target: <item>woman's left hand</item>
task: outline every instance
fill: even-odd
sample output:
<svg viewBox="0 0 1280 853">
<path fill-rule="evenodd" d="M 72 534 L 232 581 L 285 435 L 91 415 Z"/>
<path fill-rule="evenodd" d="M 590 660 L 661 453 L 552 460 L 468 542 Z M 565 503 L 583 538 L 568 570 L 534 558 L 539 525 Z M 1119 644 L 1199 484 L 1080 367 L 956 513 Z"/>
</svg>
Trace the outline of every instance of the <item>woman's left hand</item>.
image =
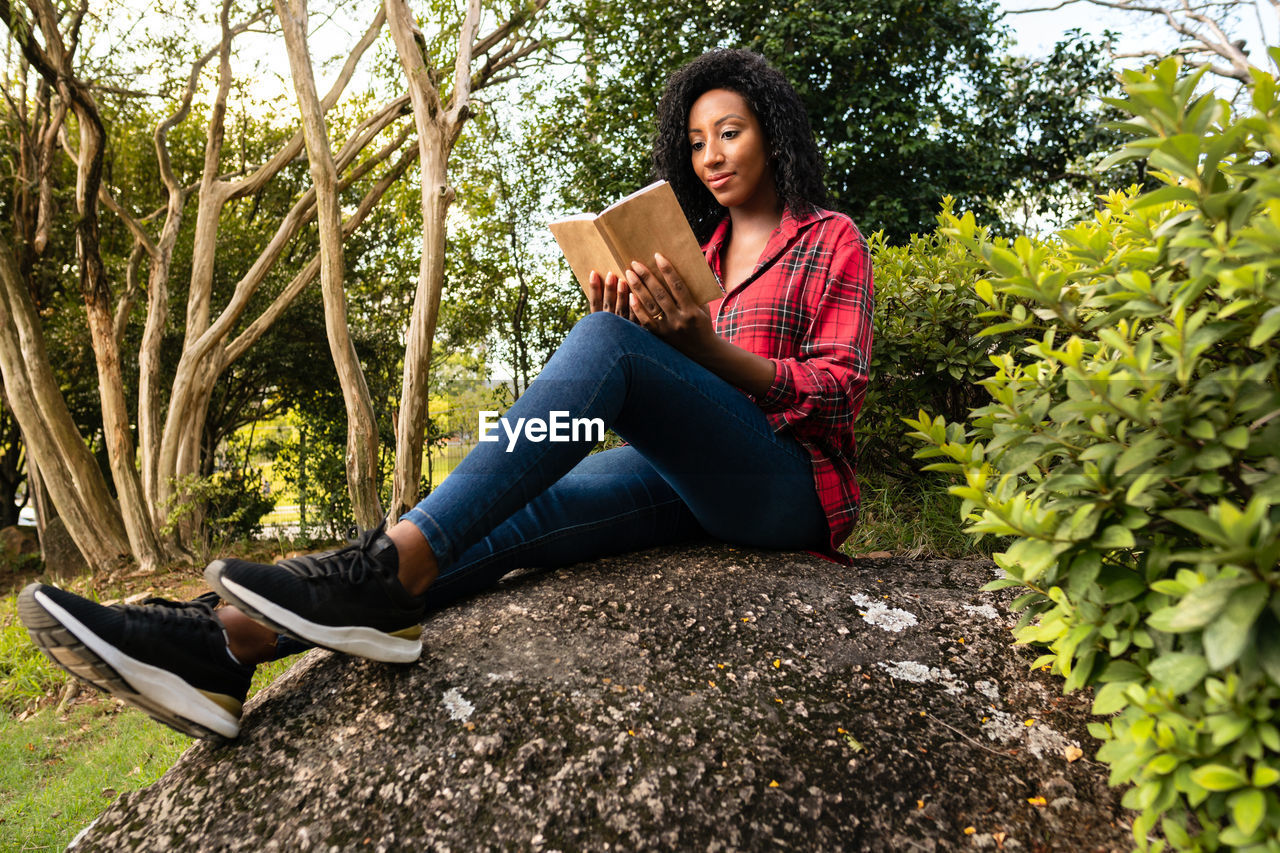
<svg viewBox="0 0 1280 853">
<path fill-rule="evenodd" d="M 716 336 L 710 316 L 694 299 L 681 278 L 669 261 L 660 254 L 655 254 L 654 259 L 660 277 L 643 264 L 635 260 L 625 273 L 630 291 L 631 316 L 643 326 L 686 355 L 696 358 L 697 353 L 706 349 Z"/>
</svg>

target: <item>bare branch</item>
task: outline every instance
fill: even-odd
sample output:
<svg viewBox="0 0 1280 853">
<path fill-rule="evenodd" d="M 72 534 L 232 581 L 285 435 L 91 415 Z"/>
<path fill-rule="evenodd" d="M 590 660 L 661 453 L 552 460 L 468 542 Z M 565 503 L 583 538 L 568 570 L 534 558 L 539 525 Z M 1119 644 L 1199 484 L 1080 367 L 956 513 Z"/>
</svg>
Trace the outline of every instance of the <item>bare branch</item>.
<svg viewBox="0 0 1280 853">
<path fill-rule="evenodd" d="M 471 74 L 472 50 L 479 24 L 481 9 L 480 0 L 469 0 L 461 29 L 458 38 L 458 49 L 455 65 L 454 83 L 448 115 L 448 123 L 453 126 L 468 115 L 472 79 Z"/>
<path fill-rule="evenodd" d="M 473 87 L 473 91 L 478 91 L 484 88 L 518 77 L 520 75 L 511 75 L 500 77 L 493 76 L 506 69 L 516 65 L 528 56 L 544 47 L 544 42 L 535 40 L 527 43 L 514 53 L 509 54 L 501 61 L 491 67 L 487 66 L 482 71 L 484 78 L 477 81 Z"/>
<path fill-rule="evenodd" d="M 181 188 L 172 171 L 171 159 L 167 146 L 167 137 L 170 130 L 185 120 L 189 112 L 200 75 L 209 61 L 222 50 L 222 43 L 206 52 L 193 63 L 178 109 L 166 119 L 158 124 L 153 135 L 162 180 L 170 193 L 181 193 Z M 245 21 L 229 29 L 225 36 L 227 41 L 245 32 L 254 24 L 264 19 L 270 12 L 266 9 L 260 9 L 257 13 Z"/>
<path fill-rule="evenodd" d="M 298 199 L 283 218 L 271 238 L 250 267 L 237 283 L 230 300 L 213 324 L 191 347 L 197 357 L 202 357 L 213 346 L 227 335 L 247 306 L 249 300 L 289 244 L 305 224 L 315 216 L 315 190 L 313 186 Z M 358 147 L 348 141 L 335 158 L 335 167 L 342 171 L 349 166 L 361 150 L 400 115 L 408 101 L 408 95 L 402 95 L 368 118 L 353 132 L 352 139 L 364 140 Z M 373 157 L 344 179 L 339 186 L 343 190 L 368 172 L 378 160 Z M 401 145 L 407 137 L 407 133 L 402 133 L 396 138 Z M 392 152 L 386 149 L 386 157 Z"/>
<path fill-rule="evenodd" d="M 474 55 L 478 56 L 487 54 L 493 47 L 503 41 L 514 32 L 530 20 L 534 19 L 547 5 L 550 0 L 537 0 L 532 10 L 525 14 L 514 15 L 491 33 L 482 38 L 475 44 Z M 1077 0 L 1067 0 L 1067 2 L 1077 2 Z"/>
<path fill-rule="evenodd" d="M 1005 14 L 1023 14 L 1056 10 L 1081 3 L 1120 11 L 1153 16 L 1162 19 L 1169 28 L 1184 40 L 1183 44 L 1173 50 L 1147 50 L 1111 55 L 1115 58 L 1134 57 L 1142 58 L 1181 55 L 1187 57 L 1205 55 L 1227 61 L 1225 66 L 1209 58 L 1187 62 L 1192 67 L 1205 67 L 1218 76 L 1251 85 L 1250 64 L 1242 41 L 1233 40 L 1226 31 L 1224 23 L 1228 14 L 1240 8 L 1243 0 L 1212 0 L 1194 3 L 1189 0 L 1180 0 L 1174 5 L 1130 0 L 1059 0 L 1046 5 L 1010 10 Z M 1273 6 L 1280 10 L 1280 0 L 1270 0 Z"/>
<path fill-rule="evenodd" d="M 114 334 L 118 348 L 122 348 L 124 336 L 131 313 L 141 290 L 138 279 L 139 269 L 146 250 L 140 241 L 135 240 L 126 267 L 126 287 L 117 306 L 114 317 Z"/>
<path fill-rule="evenodd" d="M 442 108 L 432 70 L 427 64 L 420 41 L 422 37 L 416 25 L 414 17 L 405 0 L 385 0 L 384 7 L 387 14 L 388 27 L 407 78 L 415 112 L 433 118 L 439 114 Z"/>
<path fill-rule="evenodd" d="M 262 336 L 309 283 L 314 280 L 320 270 L 320 260 L 317 252 L 264 311 L 244 331 L 227 345 L 225 357 L 226 364 L 235 361 Z M 349 238 L 364 221 L 388 189 L 399 179 L 418 156 L 418 147 L 415 143 L 408 148 L 394 165 L 366 194 L 353 214 L 344 221 L 342 228 L 343 238 Z"/>
<path fill-rule="evenodd" d="M 273 158 L 246 177 L 234 183 L 227 196 L 228 200 L 244 197 L 258 191 L 286 165 L 298 157 L 303 151 L 303 133 L 300 128 Z M 379 8 L 372 22 L 360 40 L 351 50 L 342 69 L 330 90 L 321 100 L 321 108 L 325 113 L 335 105 L 352 77 L 361 57 L 376 40 L 386 20 L 385 9 Z"/>
</svg>

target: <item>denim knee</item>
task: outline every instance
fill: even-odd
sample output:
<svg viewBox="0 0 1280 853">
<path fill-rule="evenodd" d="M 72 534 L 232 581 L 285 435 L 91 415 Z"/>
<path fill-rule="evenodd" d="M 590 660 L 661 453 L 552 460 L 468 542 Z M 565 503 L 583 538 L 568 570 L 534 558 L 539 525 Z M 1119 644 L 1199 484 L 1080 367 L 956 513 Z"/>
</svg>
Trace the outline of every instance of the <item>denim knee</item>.
<svg viewBox="0 0 1280 853">
<path fill-rule="evenodd" d="M 562 344 L 560 349 L 573 350 L 576 356 L 582 352 L 594 350 L 601 351 L 623 344 L 624 351 L 630 351 L 630 347 L 624 343 L 629 340 L 634 340 L 637 335 L 651 334 L 635 323 L 611 312 L 600 311 L 587 314 L 578 320 Z"/>
</svg>

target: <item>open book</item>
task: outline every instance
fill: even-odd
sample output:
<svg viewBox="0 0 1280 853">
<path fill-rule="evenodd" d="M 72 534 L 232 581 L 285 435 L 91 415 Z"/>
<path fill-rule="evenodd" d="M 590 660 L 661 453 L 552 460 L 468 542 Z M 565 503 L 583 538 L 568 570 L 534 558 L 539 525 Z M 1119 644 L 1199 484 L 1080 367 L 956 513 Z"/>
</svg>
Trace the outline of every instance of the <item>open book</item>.
<svg viewBox="0 0 1280 853">
<path fill-rule="evenodd" d="M 700 306 L 724 295 L 698 244 L 673 191 L 666 181 L 658 181 L 614 203 L 598 214 L 585 213 L 550 223 L 550 228 L 585 293 L 592 269 L 603 275 L 611 271 L 620 276 L 633 260 L 638 260 L 660 277 L 653 258 L 658 252 L 670 261 Z"/>
</svg>

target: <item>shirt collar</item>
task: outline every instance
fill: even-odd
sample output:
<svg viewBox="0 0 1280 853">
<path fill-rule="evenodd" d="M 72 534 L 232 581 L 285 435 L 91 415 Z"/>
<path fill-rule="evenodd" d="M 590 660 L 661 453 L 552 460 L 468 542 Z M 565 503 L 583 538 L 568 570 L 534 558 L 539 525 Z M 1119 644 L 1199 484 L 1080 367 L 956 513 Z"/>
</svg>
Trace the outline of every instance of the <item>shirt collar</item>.
<svg viewBox="0 0 1280 853">
<path fill-rule="evenodd" d="M 784 251 L 798 232 L 812 224 L 832 216 L 833 212 L 813 207 L 797 216 L 789 205 L 784 208 L 781 222 L 771 236 L 757 266 L 757 271 L 769 264 Z M 720 254 L 730 229 L 730 220 L 727 214 L 716 227 L 708 241 L 703 246 L 704 253 L 718 277 L 721 273 L 721 261 Z"/>
</svg>

